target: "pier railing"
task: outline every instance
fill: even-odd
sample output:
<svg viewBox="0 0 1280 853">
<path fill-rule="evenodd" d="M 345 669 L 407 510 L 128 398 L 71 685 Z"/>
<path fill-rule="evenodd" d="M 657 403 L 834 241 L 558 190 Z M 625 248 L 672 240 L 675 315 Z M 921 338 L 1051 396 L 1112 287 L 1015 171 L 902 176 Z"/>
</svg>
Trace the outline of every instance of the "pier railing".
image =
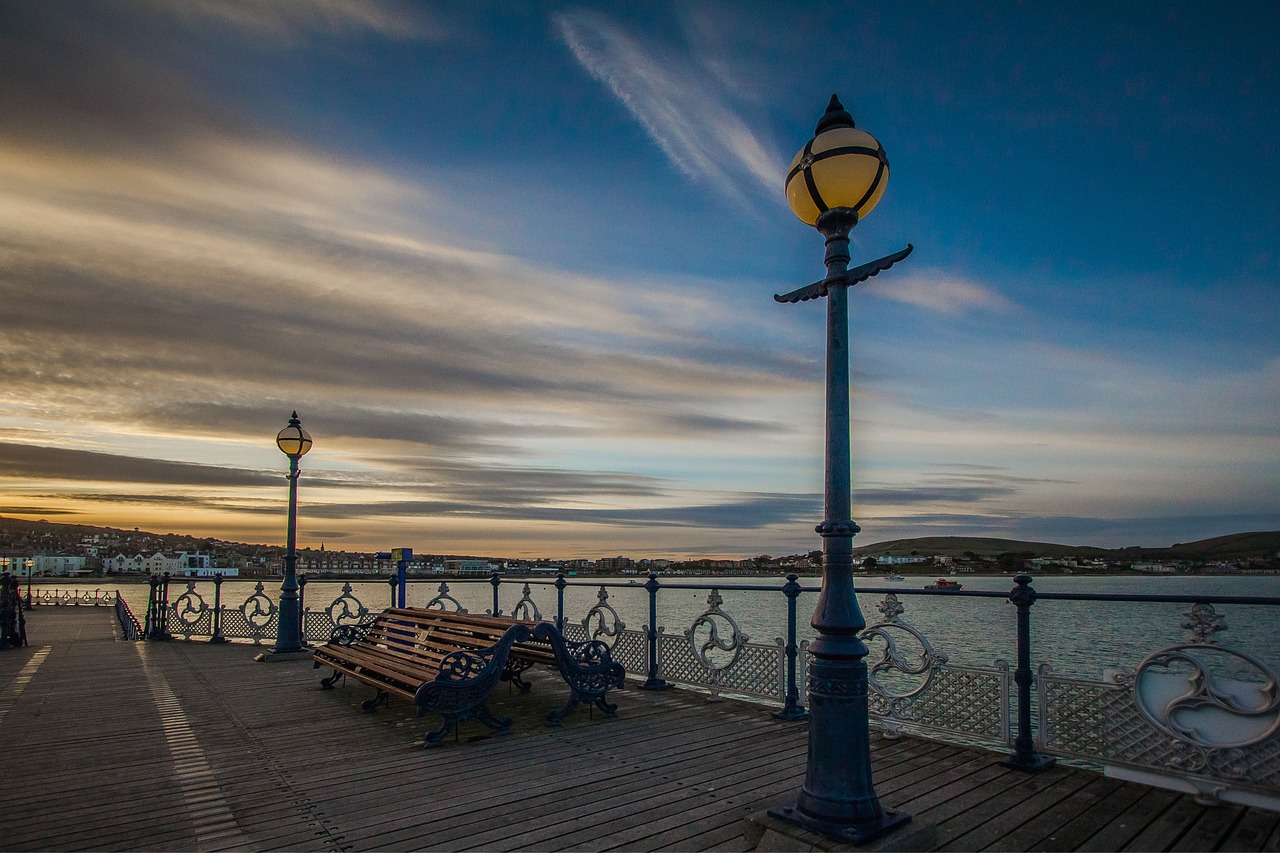
<svg viewBox="0 0 1280 853">
<path fill-rule="evenodd" d="M 25 594 L 22 598 L 28 607 L 54 606 L 100 606 L 111 607 L 115 605 L 119 595 L 118 590 L 113 589 L 61 588 L 40 587 L 33 590 L 28 598 Z"/>
<path fill-rule="evenodd" d="M 1030 772 L 1050 765 L 1056 757 L 1095 763 L 1112 775 L 1185 790 L 1208 802 L 1223 799 L 1280 810 L 1280 696 L 1275 663 L 1223 644 L 1217 636 L 1227 625 L 1215 606 L 1257 605 L 1280 617 L 1280 598 L 1235 596 L 1037 593 L 1029 576 L 1021 575 L 1009 592 L 861 587 L 858 594 L 882 596 L 861 636 L 868 649 L 869 701 L 873 724 L 891 738 L 910 732 L 1011 750 L 1007 764 Z M 651 573 L 643 582 L 503 577 L 410 582 L 418 600 L 428 584 L 426 608 L 466 611 L 462 598 L 492 614 L 555 622 L 571 639 L 604 641 L 642 689 L 679 685 L 705 691 L 712 700 L 725 693 L 778 703 L 777 718 L 804 719 L 809 645 L 798 629 L 797 599 L 820 590 L 789 574 L 784 584 L 724 584 L 663 580 Z M 1099 681 L 1057 671 L 1046 662 L 1033 669 L 1036 602 L 1185 604 L 1180 623 L 1185 639 L 1147 651 L 1128 666 L 1113 667 Z M 271 642 L 277 634 L 279 609 L 262 582 L 241 603 L 225 604 L 222 578 L 201 579 L 152 577 L 144 636 L 150 639 Z M 926 595 L 1013 605 L 988 620 L 993 625 L 1012 616 L 1012 642 L 990 665 L 959 665 L 907 616 L 907 602 Z M 397 600 L 396 578 L 388 580 L 385 600 L 371 600 L 368 584 L 359 592 L 349 583 L 302 579 L 301 637 L 323 643 L 335 626 L 360 623 Z M 775 608 L 785 615 L 785 635 L 766 643 L 752 640 L 726 605 L 723 593 L 752 593 L 751 608 Z M 664 599 L 687 599 L 692 592 L 707 594 L 701 610 L 674 627 L 658 623 Z M 629 628 L 609 598 L 624 589 L 647 598 L 643 625 Z M 585 589 L 596 592 L 584 612 L 566 612 L 566 592 Z"/>
</svg>

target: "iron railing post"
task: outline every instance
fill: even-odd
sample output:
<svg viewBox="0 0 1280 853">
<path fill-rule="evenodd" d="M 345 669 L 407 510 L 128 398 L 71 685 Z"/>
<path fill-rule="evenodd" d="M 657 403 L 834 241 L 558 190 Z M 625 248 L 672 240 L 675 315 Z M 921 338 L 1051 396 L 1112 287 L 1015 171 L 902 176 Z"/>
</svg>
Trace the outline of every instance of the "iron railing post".
<svg viewBox="0 0 1280 853">
<path fill-rule="evenodd" d="M 671 685 L 660 677 L 659 666 L 657 620 L 657 595 L 660 585 L 656 572 L 650 571 L 645 585 L 649 598 L 649 622 L 646 633 L 647 637 L 649 670 L 646 682 L 642 685 L 640 689 L 659 690 L 668 689 Z"/>
<path fill-rule="evenodd" d="M 790 721 L 807 719 L 809 713 L 799 702 L 797 667 L 799 649 L 797 623 L 797 600 L 802 590 L 796 574 L 792 573 L 786 576 L 787 581 L 782 590 L 787 599 L 787 639 L 785 648 L 786 658 L 786 681 L 784 707 L 772 715 L 776 718 Z"/>
<path fill-rule="evenodd" d="M 1017 616 L 1017 662 L 1014 679 L 1017 689 L 1017 733 L 1014 743 L 1014 753 L 1000 763 L 1007 766 L 1027 772 L 1038 772 L 1052 766 L 1056 759 L 1052 756 L 1035 753 L 1031 722 L 1031 688 L 1033 681 L 1030 646 L 1030 609 L 1036 599 L 1031 576 L 1023 574 L 1015 577 L 1015 587 L 1010 591 L 1008 599 L 1015 605 Z"/>
<path fill-rule="evenodd" d="M 221 618 L 222 614 L 221 605 L 221 588 L 223 581 L 223 576 L 221 572 L 217 572 L 214 577 L 215 593 L 215 597 L 212 621 L 212 635 L 208 641 L 213 644 L 219 644 L 228 642 L 221 632 Z"/>
<path fill-rule="evenodd" d="M 564 601 L 564 592 L 567 585 L 567 581 L 563 572 L 558 572 L 555 584 L 557 592 L 557 614 L 555 623 L 557 630 L 563 633 L 565 626 Z"/>
<path fill-rule="evenodd" d="M 308 577 L 304 574 L 298 576 L 299 591 L 298 606 L 298 633 L 300 646 L 305 648 L 307 645 L 305 612 L 306 614 L 306 609 L 304 605 L 305 599 L 305 588 L 308 582 Z"/>
<path fill-rule="evenodd" d="M 158 578 L 155 597 L 155 614 L 149 639 L 160 640 L 169 640 L 173 637 L 167 630 L 168 614 L 168 587 L 171 573 L 165 572 Z"/>
<path fill-rule="evenodd" d="M 491 573 L 490 580 L 492 587 L 492 615 L 496 617 L 501 615 L 501 611 L 499 605 L 499 588 L 501 583 L 501 579 L 499 574 L 496 570 Z"/>
<path fill-rule="evenodd" d="M 148 640 L 153 638 L 152 634 L 155 628 L 155 610 L 159 580 L 157 576 L 153 574 L 149 578 L 149 594 L 147 608 L 144 623 L 144 628 L 143 637 Z"/>
</svg>

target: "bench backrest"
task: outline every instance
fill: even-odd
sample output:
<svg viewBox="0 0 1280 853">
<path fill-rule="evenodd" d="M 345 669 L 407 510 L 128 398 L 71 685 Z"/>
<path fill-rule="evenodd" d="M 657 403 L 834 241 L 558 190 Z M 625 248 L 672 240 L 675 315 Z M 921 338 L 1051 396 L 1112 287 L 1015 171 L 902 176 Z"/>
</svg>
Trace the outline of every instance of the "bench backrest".
<svg viewBox="0 0 1280 853">
<path fill-rule="evenodd" d="M 379 642 L 393 642 L 404 647 L 407 652 L 418 655 L 443 648 L 442 655 L 459 648 L 483 648 L 495 645 L 513 625 L 524 624 L 532 630 L 538 622 L 477 614 L 419 608 L 389 608 L 378 617 L 375 629 L 386 620 L 386 625 L 378 634 Z M 514 643 L 511 656 L 548 664 L 554 663 L 555 655 L 549 644 L 536 640 Z"/>
</svg>

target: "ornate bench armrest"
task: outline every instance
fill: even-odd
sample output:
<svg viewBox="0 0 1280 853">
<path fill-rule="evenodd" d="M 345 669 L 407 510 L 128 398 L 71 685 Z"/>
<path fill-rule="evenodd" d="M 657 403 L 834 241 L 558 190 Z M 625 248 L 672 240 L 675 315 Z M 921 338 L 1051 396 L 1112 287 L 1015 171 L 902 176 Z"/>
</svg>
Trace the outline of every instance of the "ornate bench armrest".
<svg viewBox="0 0 1280 853">
<path fill-rule="evenodd" d="M 622 687 L 625 679 L 625 668 L 613 660 L 609 646 L 597 640 L 578 642 L 567 640 L 553 624 L 544 622 L 534 627 L 534 636 L 539 640 L 549 643 L 555 653 L 559 670 L 570 689 L 570 697 L 563 708 L 548 715 L 548 725 L 559 725 L 561 719 L 579 703 L 594 705 L 608 716 L 616 714 L 616 706 L 604 700 L 608 690 Z"/>
<path fill-rule="evenodd" d="M 332 630 L 328 642 L 337 645 L 349 646 L 365 638 L 378 619 L 374 618 L 357 624 L 337 625 Z"/>
</svg>

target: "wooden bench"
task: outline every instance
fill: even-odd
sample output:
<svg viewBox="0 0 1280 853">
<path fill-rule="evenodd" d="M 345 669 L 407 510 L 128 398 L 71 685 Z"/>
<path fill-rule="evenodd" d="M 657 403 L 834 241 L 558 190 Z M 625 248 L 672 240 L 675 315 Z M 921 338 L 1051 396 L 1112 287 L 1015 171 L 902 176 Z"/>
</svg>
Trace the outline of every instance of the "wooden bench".
<svg viewBox="0 0 1280 853">
<path fill-rule="evenodd" d="M 611 659 L 608 646 L 595 640 L 582 643 L 567 641 L 554 625 L 447 611 L 391 607 L 369 622 L 335 628 L 328 643 L 313 652 L 315 667 L 328 666 L 335 671 L 321 682 L 324 688 L 331 689 L 339 678 L 347 674 L 376 688 L 377 694 L 361 706 L 371 712 L 395 694 L 414 702 L 417 715 L 440 714 L 444 720 L 440 729 L 427 735 L 426 746 L 438 746 L 458 724 L 474 717 L 502 735 L 510 732 L 512 720 L 493 716 L 485 702 L 499 681 L 507 680 L 526 693 L 531 687 L 520 675 L 533 664 L 556 666 L 571 690 L 565 706 L 548 714 L 548 725 L 556 726 L 579 703 L 590 703 L 612 717 L 617 707 L 605 701 L 608 689 L 622 686 L 625 670 Z"/>
</svg>

